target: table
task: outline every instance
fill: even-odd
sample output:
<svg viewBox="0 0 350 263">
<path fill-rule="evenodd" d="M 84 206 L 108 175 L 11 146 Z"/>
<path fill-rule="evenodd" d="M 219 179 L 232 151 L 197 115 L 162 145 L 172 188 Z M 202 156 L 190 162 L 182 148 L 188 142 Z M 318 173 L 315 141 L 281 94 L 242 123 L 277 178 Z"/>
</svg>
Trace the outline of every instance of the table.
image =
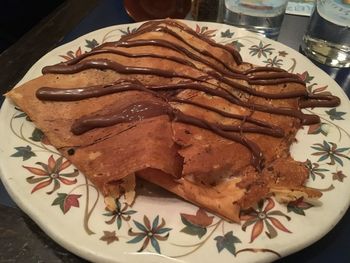
<svg viewBox="0 0 350 263">
<path fill-rule="evenodd" d="M 15 85 L 34 62 L 54 47 L 66 42 L 91 31 L 111 25 L 128 23 L 132 22 L 125 11 L 121 0 L 90 0 L 84 1 L 68 0 L 35 28 L 24 36 L 21 40 L 8 50 L 0 55 L 0 65 L 2 69 L 2 75 L 0 81 L 1 94 L 5 92 Z M 19 210 L 8 195 L 0 182 L 0 262 L 36 262 L 40 261 L 51 262 L 84 262 L 84 260 L 72 254 L 58 245 L 39 229 L 32 220 Z M 305 249 L 281 260 L 278 262 L 332 262 L 350 262 L 350 252 L 348 245 L 350 238 L 350 212 L 349 210 L 332 231 L 319 241 Z M 286 15 L 278 41 L 298 50 L 299 44 L 306 29 L 308 18 L 298 16 Z M 350 98 L 350 69 L 339 70 L 323 67 L 340 85 Z M 4 98 L 0 98 L 1 105 Z"/>
</svg>

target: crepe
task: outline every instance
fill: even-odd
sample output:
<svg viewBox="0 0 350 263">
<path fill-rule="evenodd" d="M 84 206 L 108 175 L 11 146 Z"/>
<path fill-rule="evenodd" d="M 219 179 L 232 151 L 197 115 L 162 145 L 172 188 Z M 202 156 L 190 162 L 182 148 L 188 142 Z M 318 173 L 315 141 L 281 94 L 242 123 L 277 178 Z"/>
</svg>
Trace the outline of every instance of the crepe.
<svg viewBox="0 0 350 263">
<path fill-rule="evenodd" d="M 318 116 L 302 114 L 301 107 L 334 106 L 339 105 L 339 99 L 331 95 L 320 96 L 308 95 L 304 83 L 296 76 L 278 68 L 259 67 L 243 62 L 238 52 L 231 47 L 218 44 L 197 33 L 182 23 L 170 19 L 145 23 L 134 33 L 123 37 L 120 41 L 106 43 L 72 60 L 44 68 L 42 76 L 26 83 L 7 94 L 32 120 L 45 134 L 52 144 L 101 190 L 107 201 L 126 193 L 129 201 L 133 198 L 134 178 L 135 174 L 176 194 L 180 197 L 231 221 L 239 222 L 239 211 L 253 206 L 261 199 L 273 194 L 286 203 L 299 197 L 318 198 L 322 193 L 304 186 L 309 172 L 303 164 L 292 159 L 289 152 L 290 145 L 294 142 L 296 133 L 301 126 L 319 122 Z"/>
</svg>

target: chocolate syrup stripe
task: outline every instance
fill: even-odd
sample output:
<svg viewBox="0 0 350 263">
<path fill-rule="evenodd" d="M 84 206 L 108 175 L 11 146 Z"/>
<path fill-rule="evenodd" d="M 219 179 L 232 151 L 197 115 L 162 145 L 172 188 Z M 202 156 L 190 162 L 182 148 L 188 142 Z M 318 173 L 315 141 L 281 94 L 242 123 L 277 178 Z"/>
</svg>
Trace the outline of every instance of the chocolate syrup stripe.
<svg viewBox="0 0 350 263">
<path fill-rule="evenodd" d="M 241 120 L 244 122 L 248 122 L 260 126 L 258 131 L 255 127 L 246 127 L 242 130 L 242 126 L 234 126 L 234 128 L 229 127 L 225 127 L 225 125 L 221 125 L 222 130 L 227 131 L 241 131 L 261 133 L 272 136 L 277 137 L 284 137 L 284 131 L 277 126 L 253 118 L 247 115 L 241 115 L 229 113 L 210 106 L 184 99 L 172 98 L 168 100 L 171 102 L 176 102 L 186 104 L 188 104 L 199 107 L 206 110 L 214 112 L 224 117 Z"/>
<path fill-rule="evenodd" d="M 305 83 L 295 75 L 284 71 L 274 71 L 278 73 L 259 74 L 252 76 L 246 76 L 245 74 L 236 72 L 230 72 L 226 70 L 223 70 L 209 61 L 205 60 L 179 45 L 160 39 L 153 39 L 151 40 L 140 40 L 116 42 L 111 42 L 105 45 L 103 48 L 110 47 L 126 47 L 149 46 L 149 45 L 165 47 L 181 53 L 192 59 L 204 64 L 226 76 L 247 81 L 250 84 L 265 85 L 278 84 L 292 82 L 303 84 Z M 87 53 L 83 54 L 79 57 L 73 59 L 65 63 L 66 64 L 71 65 L 77 63 L 86 57 L 101 53 L 108 52 L 103 49 L 97 49 Z M 172 60 L 185 65 L 194 67 L 199 70 L 203 71 L 191 63 L 180 58 L 176 60 L 174 57 L 161 56 L 161 55 L 150 57 L 155 57 Z M 109 53 L 122 55 L 129 57 L 139 57 L 136 55 L 111 49 L 109 49 Z M 246 92 L 249 92 L 250 88 L 243 85 L 235 86 Z M 221 75 L 210 71 L 204 71 L 207 74 L 211 75 L 217 78 Z M 259 70 L 253 72 L 259 72 L 268 71 L 268 67 L 262 68 Z M 252 74 L 250 72 L 246 74 Z"/>
<path fill-rule="evenodd" d="M 213 54 L 208 51 L 204 49 L 197 48 L 197 47 L 189 43 L 183 38 L 175 32 L 168 29 L 169 28 L 163 27 L 159 27 L 154 30 L 156 32 L 164 32 L 169 34 L 180 40 L 184 43 L 190 47 L 194 50 L 208 57 L 209 57 L 224 66 L 225 69 L 231 72 L 238 73 L 240 72 L 237 70 L 231 67 L 230 67 Z"/>
<path fill-rule="evenodd" d="M 220 127 L 225 131 L 237 131 L 261 133 L 276 137 L 284 137 L 284 131 L 278 127 L 256 119 L 246 116 L 228 113 L 215 108 L 185 99 L 180 99 L 172 97 L 167 97 L 156 92 L 155 91 L 140 84 L 122 82 L 124 83 L 113 85 L 99 85 L 81 88 L 68 89 L 64 89 L 45 87 L 38 89 L 36 93 L 37 98 L 41 100 L 54 101 L 74 101 L 103 96 L 116 93 L 134 90 L 139 91 L 146 92 L 158 97 L 159 97 L 165 101 L 176 102 L 186 104 L 190 104 L 216 113 L 224 117 L 241 120 L 245 122 L 249 122 L 258 126 L 256 127 L 226 126 L 224 125 Z"/>
<path fill-rule="evenodd" d="M 191 62 L 187 60 L 178 57 L 172 56 L 165 56 L 153 53 L 139 53 L 137 54 L 133 53 L 129 53 L 122 51 L 114 49 L 98 49 L 82 54 L 81 55 L 66 62 L 65 62 L 61 64 L 68 65 L 73 65 L 78 63 L 82 60 L 88 57 L 93 55 L 104 54 L 114 54 L 132 58 L 137 58 L 148 57 L 164 59 L 170 60 L 178 63 L 186 65 L 191 67 L 195 67 L 195 65 Z"/>
<path fill-rule="evenodd" d="M 126 48 L 141 46 L 156 46 L 168 48 L 177 52 L 181 53 L 185 55 L 189 58 L 202 63 L 214 69 L 222 74 L 225 74 L 233 77 L 240 78 L 244 79 L 244 75 L 240 74 L 239 75 L 239 71 L 233 72 L 227 70 L 223 70 L 219 67 L 209 61 L 204 59 L 197 55 L 191 52 L 187 49 L 175 43 L 160 39 L 152 39 L 148 40 L 138 40 L 128 41 L 112 42 L 106 43 L 102 48 L 101 46 L 102 49 L 108 47 L 128 47 Z M 220 63 L 224 65 L 221 61 Z M 93 52 L 95 51 L 90 51 Z"/>
<path fill-rule="evenodd" d="M 197 81 L 197 78 L 172 71 L 164 70 L 155 68 L 133 67 L 125 66 L 116 62 L 104 59 L 99 59 L 95 60 L 85 60 L 78 64 L 70 65 L 59 64 L 45 67 L 42 69 L 43 74 L 50 73 L 68 74 L 75 73 L 88 69 L 102 69 L 100 70 L 110 69 L 122 74 L 147 74 L 170 78 L 177 77 Z M 297 110 L 292 109 L 276 108 L 255 104 L 246 103 L 231 95 L 230 97 L 224 98 L 231 102 L 241 106 L 260 111 L 283 115 L 292 116 L 298 118 L 302 121 L 302 124 L 311 124 L 319 122 L 319 119 L 314 115 L 306 115 Z M 164 85 L 163 87 L 170 89 L 178 89 L 182 88 L 184 89 L 191 88 L 202 89 L 202 91 L 210 94 L 214 92 L 220 92 L 217 90 L 211 89 L 199 84 L 193 83 L 194 85 L 180 84 L 176 86 L 172 85 Z M 254 95 L 258 93 L 261 97 L 270 98 L 280 98 L 278 94 L 263 94 L 260 92 L 255 90 L 251 90 Z M 226 78 L 221 78 L 222 81 L 228 84 L 238 88 L 241 86 L 246 87 L 238 83 L 231 81 Z M 291 97 L 299 96 L 299 91 L 291 92 L 286 94 Z M 322 106 L 322 96 L 318 96 L 318 100 Z M 221 92 L 221 97 L 223 96 L 223 92 Z M 284 94 L 282 98 L 286 98 Z M 316 100 L 314 104 L 317 104 Z M 326 99 L 328 102 L 328 97 Z"/>
<path fill-rule="evenodd" d="M 334 107 L 340 105 L 340 99 L 337 97 L 332 95 L 310 94 L 309 94 L 307 100 L 303 99 L 299 101 L 299 104 L 300 108 L 315 107 Z"/>
<path fill-rule="evenodd" d="M 243 136 L 228 132 L 223 130 L 219 125 L 207 122 L 207 121 L 196 118 L 185 114 L 180 111 L 175 111 L 175 121 L 183 123 L 188 124 L 211 131 L 222 137 L 230 140 L 235 141 L 245 146 L 250 150 L 251 154 L 251 161 L 252 166 L 256 168 L 260 172 L 262 171 L 264 163 L 264 157 L 262 152 L 260 148 L 257 144 Z"/>
<path fill-rule="evenodd" d="M 319 117 L 315 115 L 309 115 L 305 114 L 298 110 L 287 108 L 278 108 L 244 102 L 240 100 L 236 97 L 228 92 L 216 89 L 212 89 L 205 86 L 201 84 L 195 83 L 179 83 L 175 84 L 152 86 L 146 86 L 146 88 L 154 91 L 158 91 L 181 90 L 191 89 L 203 92 L 210 95 L 220 97 L 234 104 L 254 110 L 271 113 L 275 114 L 282 115 L 292 116 L 300 119 L 302 124 L 314 124 L 319 122 Z M 85 88 L 85 91 L 81 88 L 76 91 L 75 93 L 73 89 L 67 90 L 66 94 L 64 91 L 58 89 L 56 94 L 53 89 L 42 88 L 38 90 L 37 95 L 38 98 L 49 98 L 48 94 L 53 94 L 52 98 L 56 97 L 61 100 L 69 100 L 72 95 L 77 96 L 81 96 L 81 99 L 87 98 L 87 96 L 96 96 L 98 93 L 100 97 L 101 96 L 113 93 L 118 91 L 118 87 L 112 86 L 108 86 L 101 88 L 94 88 L 89 92 L 89 88 Z"/>
<path fill-rule="evenodd" d="M 222 76 L 214 71 L 207 72 L 207 74 L 231 86 L 252 95 L 266 97 L 272 99 L 296 97 L 307 95 L 306 90 L 283 93 L 268 93 L 259 91 L 245 86 Z M 46 67 L 43 69 L 43 73 L 62 73 L 62 71 L 55 71 L 55 66 L 61 66 L 66 65 L 71 66 L 76 64 L 85 58 L 94 55 L 104 53 L 113 53 L 130 57 L 137 57 L 137 55 L 115 50 L 109 50 L 97 49 L 73 59 L 67 62 L 51 66 Z M 270 79 L 270 74 L 260 74 L 257 76 L 248 77 L 242 74 L 235 74 L 236 77 L 247 81 L 248 83 L 269 85 L 274 84 L 278 84 L 290 82 L 304 83 L 297 78 L 288 78 Z M 142 40 L 140 41 L 110 43 L 115 46 L 130 47 L 142 45 L 159 45 L 173 48 L 172 43 L 161 40 Z M 168 59 L 190 66 L 185 59 L 183 62 L 181 58 L 169 57 L 154 54 L 150 56 Z M 186 54 L 192 58 L 202 60 L 199 57 L 195 58 L 192 56 L 197 56 L 180 46 L 175 48 L 176 50 Z M 276 77 L 283 77 L 293 75 L 285 72 L 272 74 Z M 221 70 L 212 64 L 210 63 L 207 65 L 217 70 Z M 207 61 L 199 61 L 203 63 Z"/>
<path fill-rule="evenodd" d="M 51 66 L 47 66 L 42 69 L 43 74 L 53 73 L 64 74 L 68 74 L 77 73 L 87 69 L 95 69 L 104 70 L 108 69 L 123 74 L 133 74 L 154 75 L 162 77 L 171 78 L 176 78 L 174 77 L 181 78 L 190 79 L 196 81 L 197 78 L 181 74 L 174 71 L 169 71 L 156 68 L 137 67 L 129 66 L 125 66 L 116 62 L 105 59 L 99 59 L 93 60 L 85 60 L 80 63 L 72 65 L 59 64 Z"/>
<path fill-rule="evenodd" d="M 201 84 L 195 83 L 180 83 L 178 84 L 161 85 L 153 87 L 149 86 L 146 87 L 155 90 L 167 90 L 192 89 L 204 92 L 207 94 L 223 98 L 231 103 L 247 108 L 254 110 L 281 115 L 291 116 L 299 119 L 303 125 L 307 125 L 319 123 L 321 121 L 317 115 L 310 115 L 302 113 L 300 110 L 288 108 L 279 108 L 256 104 L 252 103 L 248 103 L 240 100 L 232 94 L 228 92 L 223 91 L 216 89 L 212 89 L 205 86 Z"/>
<path fill-rule="evenodd" d="M 36 96 L 39 100 L 54 101 L 75 101 L 99 97 L 121 92 L 130 91 L 141 91 L 149 93 L 163 99 L 162 95 L 150 89 L 148 89 L 141 85 L 132 83 L 126 83 L 124 82 L 119 84 L 101 85 L 97 85 L 88 87 L 68 89 L 64 89 L 48 87 L 43 87 L 39 88 L 36 92 Z"/>
<path fill-rule="evenodd" d="M 224 49 L 231 54 L 234 60 L 238 65 L 242 63 L 242 59 L 238 51 L 233 48 L 226 45 L 219 44 L 204 36 L 187 27 L 185 27 L 175 22 L 164 20 L 162 21 L 150 21 L 143 24 L 144 27 L 134 33 L 130 35 L 125 36 L 121 39 L 128 39 L 131 37 L 137 36 L 142 34 L 146 32 L 153 31 L 161 24 L 166 24 L 175 27 L 179 28 L 180 30 L 190 34 L 195 37 L 207 43 L 212 46 Z M 177 32 L 172 31 L 175 33 Z"/>
<path fill-rule="evenodd" d="M 243 71 L 242 73 L 246 75 L 258 72 L 286 72 L 285 70 L 280 68 L 274 67 L 264 67 L 260 66 L 258 67 L 254 67 L 250 69 Z"/>
<path fill-rule="evenodd" d="M 148 46 L 156 46 L 168 48 L 183 54 L 192 59 L 202 63 L 218 71 L 223 74 L 229 75 L 233 77 L 237 77 L 238 78 L 243 76 L 240 71 L 229 68 L 221 61 L 216 59 L 216 61 L 222 65 L 226 69 L 222 69 L 215 64 L 199 56 L 182 46 L 172 42 L 166 40 L 160 39 L 137 39 L 139 40 L 126 41 L 108 42 L 102 45 L 96 50 L 103 49 L 107 47 L 125 47 Z M 204 53 L 201 54 L 205 55 Z"/>
<path fill-rule="evenodd" d="M 168 103 L 157 103 L 145 101 L 141 101 L 132 104 L 116 112 L 107 115 L 99 116 L 89 116 L 80 118 L 73 123 L 71 130 L 73 134 L 80 135 L 92 129 L 106 127 L 122 123 L 127 123 L 163 115 L 168 115 L 171 120 L 205 129 L 213 132 L 220 136 L 239 143 L 247 147 L 252 152 L 251 163 L 257 170 L 261 171 L 264 159 L 260 148 L 253 142 L 243 137 L 236 134 L 233 134 L 224 130 L 237 129 L 244 131 L 246 127 L 226 126 L 211 123 L 206 121 L 183 113 L 180 111 L 171 107 Z"/>
</svg>

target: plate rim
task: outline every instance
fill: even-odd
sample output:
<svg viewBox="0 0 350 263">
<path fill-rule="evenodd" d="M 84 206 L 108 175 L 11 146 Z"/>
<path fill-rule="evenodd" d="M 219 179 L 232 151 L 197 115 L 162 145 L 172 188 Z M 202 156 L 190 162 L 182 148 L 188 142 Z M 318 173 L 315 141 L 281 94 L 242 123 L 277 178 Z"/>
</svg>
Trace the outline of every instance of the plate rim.
<svg viewBox="0 0 350 263">
<path fill-rule="evenodd" d="M 0 177 L 7 191 L 15 202 L 20 208 L 24 212 L 43 229 L 46 234 L 56 242 L 68 250 L 73 252 L 75 254 L 84 258 L 95 261 L 103 260 L 107 262 L 115 262 L 114 260 L 101 255 L 85 247 L 73 242 L 68 242 L 64 235 L 59 235 L 57 231 L 53 231 L 45 221 L 38 218 L 35 213 L 36 206 L 30 203 L 25 204 L 21 199 L 21 195 L 15 192 L 8 180 L 5 180 L 4 165 L 4 158 L 0 158 Z M 55 48 L 50 51 L 35 62 L 19 82 L 15 86 L 15 88 L 29 78 L 40 64 L 53 54 L 60 50 L 63 50 L 76 42 L 83 40 L 104 30 L 113 29 L 124 28 L 128 25 L 139 25 L 145 22 L 139 22 L 137 23 L 131 23 L 115 25 L 98 29 L 78 37 L 71 41 Z M 341 93 L 342 97 L 342 103 L 347 96 L 343 89 L 326 73 L 315 65 L 306 57 L 295 50 L 279 42 L 269 39 L 267 39 L 259 35 L 258 36 L 265 41 L 274 43 L 275 45 L 282 46 L 293 53 L 297 60 L 307 60 L 311 65 L 314 70 L 321 74 L 323 78 L 327 78 L 336 88 L 337 92 Z M 284 254 L 283 257 L 296 252 L 316 242 L 332 230 L 333 227 L 337 224 L 347 211 L 347 209 L 343 209 L 333 221 L 330 228 L 326 231 L 324 231 L 315 239 L 310 239 L 299 248 L 289 250 L 291 253 Z M 210 24 L 218 26 L 233 28 L 237 31 L 244 31 L 244 33 L 251 35 L 256 35 L 255 34 L 233 26 L 224 24 L 209 22 L 190 21 L 186 20 L 179 20 L 181 21 L 206 25 Z M 0 120 L 5 116 L 6 111 L 11 105 L 15 105 L 6 98 L 5 98 L 0 111 Z M 346 207 L 348 208 L 350 204 L 350 198 L 348 198 Z M 348 110 L 350 109 L 350 102 L 348 99 Z M 311 67 L 308 65 L 304 67 Z M 1 154 L 1 147 L 0 149 L 0 156 Z M 156 258 L 159 259 L 158 255 Z"/>
</svg>

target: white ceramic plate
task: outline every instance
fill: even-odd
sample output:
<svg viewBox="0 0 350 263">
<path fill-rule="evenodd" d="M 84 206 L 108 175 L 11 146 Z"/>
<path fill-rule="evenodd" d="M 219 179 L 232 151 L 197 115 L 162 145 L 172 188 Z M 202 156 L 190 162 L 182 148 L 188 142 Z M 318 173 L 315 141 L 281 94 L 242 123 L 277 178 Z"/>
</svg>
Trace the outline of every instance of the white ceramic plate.
<svg viewBox="0 0 350 263">
<path fill-rule="evenodd" d="M 211 23 L 186 22 L 199 33 L 204 34 L 222 43 L 235 45 L 240 51 L 244 60 L 260 65 L 277 66 L 298 74 L 304 79 L 310 92 L 317 93 L 330 91 L 342 99 L 340 107 L 308 110 L 319 114 L 323 124 L 306 127 L 298 133 L 298 143 L 292 146 L 291 151 L 295 159 L 307 162 L 310 172 L 309 185 L 324 191 L 320 206 L 315 206 L 302 200 L 283 206 L 270 199 L 265 200 L 257 210 L 245 217 L 241 225 L 229 223 L 173 196 L 151 190 L 146 185 L 132 208 L 120 202 L 115 213 L 105 212 L 102 197 L 91 184 L 50 146 L 46 144 L 45 139 L 40 131 L 7 99 L 2 106 L 0 117 L 1 128 L 0 155 L 1 179 L 14 201 L 52 238 L 67 249 L 82 257 L 93 261 L 122 262 L 263 262 L 272 261 L 301 249 L 320 239 L 336 224 L 348 208 L 350 200 L 350 162 L 349 158 L 350 142 L 350 104 L 345 94 L 333 80 L 304 57 L 295 51 L 281 44 L 226 25 Z M 21 83 L 39 76 L 43 66 L 56 63 L 76 56 L 106 41 L 118 40 L 121 35 L 130 33 L 141 24 L 130 24 L 110 27 L 93 32 L 55 49 L 46 55 L 35 64 L 24 77 Z"/>
</svg>

